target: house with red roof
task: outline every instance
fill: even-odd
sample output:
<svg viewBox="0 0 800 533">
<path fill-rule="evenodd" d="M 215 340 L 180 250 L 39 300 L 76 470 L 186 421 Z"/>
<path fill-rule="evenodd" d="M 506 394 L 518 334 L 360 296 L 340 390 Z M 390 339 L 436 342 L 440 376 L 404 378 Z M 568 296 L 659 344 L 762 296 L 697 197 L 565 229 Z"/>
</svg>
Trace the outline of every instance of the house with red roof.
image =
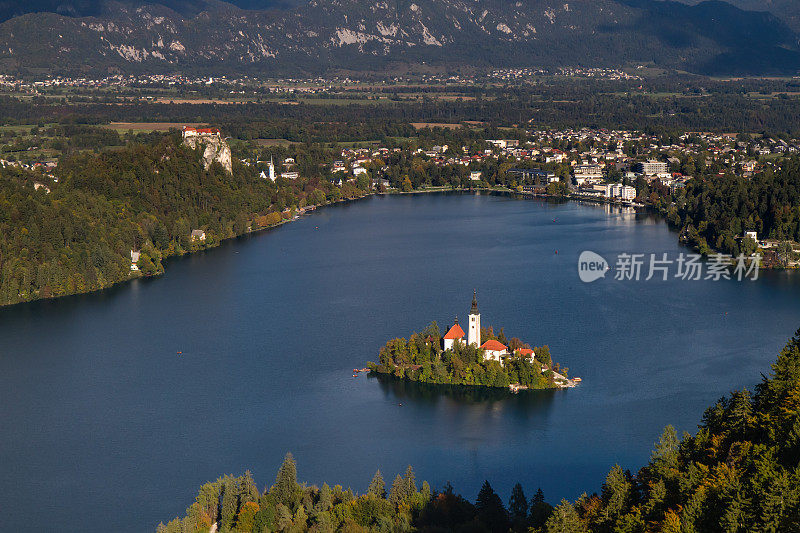
<svg viewBox="0 0 800 533">
<path fill-rule="evenodd" d="M 516 355 L 520 357 L 527 357 L 525 358 L 533 357 L 534 353 L 532 349 L 528 348 L 518 348 L 515 352 Z"/>
<path fill-rule="evenodd" d="M 494 360 L 500 362 L 502 366 L 502 358 L 509 354 L 507 346 L 496 340 L 489 339 L 479 347 L 484 351 L 484 360 Z"/>
</svg>

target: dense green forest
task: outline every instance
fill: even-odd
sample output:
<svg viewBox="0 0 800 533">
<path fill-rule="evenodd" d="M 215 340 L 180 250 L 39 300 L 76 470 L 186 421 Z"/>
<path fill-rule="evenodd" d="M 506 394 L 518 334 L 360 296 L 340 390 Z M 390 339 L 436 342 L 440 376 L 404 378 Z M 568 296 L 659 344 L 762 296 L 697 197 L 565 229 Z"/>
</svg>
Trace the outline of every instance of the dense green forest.
<svg viewBox="0 0 800 533">
<path fill-rule="evenodd" d="M 399 338 L 390 340 L 380 350 L 378 363 L 369 363 L 368 367 L 375 372 L 413 381 L 436 384 L 508 388 L 512 383 L 533 389 L 556 388 L 553 370 L 565 376 L 568 369 L 560 369 L 557 363 L 553 365 L 548 346 L 533 348 L 533 359 L 513 354 L 507 357 L 503 365 L 493 360 L 484 361 L 483 351 L 474 346 L 456 342 L 451 349 L 443 350 L 440 341 L 440 334 L 437 322 L 432 322 L 423 332 L 412 334 L 409 339 Z M 494 339 L 508 346 L 512 352 L 520 348 L 532 349 L 517 338 L 507 340 L 502 329 L 496 336 L 492 328 L 481 328 L 481 343 Z"/>
<path fill-rule="evenodd" d="M 657 442 L 647 465 L 634 474 L 617 466 L 611 468 L 599 492 L 582 495 L 575 503 L 564 500 L 552 508 L 539 490 L 529 499 L 520 484 L 515 485 L 506 504 L 486 481 L 473 504 L 447 484 L 439 491 L 424 483 L 418 488 L 412 468 L 395 478 L 388 490 L 379 470 L 365 493 L 358 495 L 350 488 L 298 484 L 294 459 L 288 454 L 272 486 L 260 492 L 249 473 L 239 477 L 226 476 L 203 486 L 184 517 L 158 526 L 158 533 L 199 533 L 217 522 L 220 532 L 259 533 L 273 531 L 373 531 L 388 532 L 411 531 L 522 531 L 550 533 L 600 533 L 691 532 L 695 533 L 800 532 L 800 329 L 777 357 L 769 377 L 764 376 L 753 394 L 747 390 L 735 391 L 705 411 L 697 433 L 679 438 L 674 428 L 668 425 Z"/>
<path fill-rule="evenodd" d="M 178 135 L 162 135 L 148 143 L 132 143 L 118 150 L 76 154 L 61 159 L 55 178 L 11 167 L 0 170 L 0 305 L 97 290 L 132 277 L 130 250 L 142 251 L 138 264 L 141 274 L 150 275 L 163 271 L 162 258 L 216 245 L 221 240 L 280 223 L 296 208 L 363 196 L 369 184 L 346 183 L 339 187 L 318 178 L 270 181 L 259 178 L 256 168 L 244 166 L 234 159 L 234 173 L 228 174 L 218 163 L 205 170 L 197 153 L 182 145 Z M 207 235 L 204 241 L 193 240 L 189 235 L 198 228 Z M 33 188 L 37 180 L 51 190 Z"/>
<path fill-rule="evenodd" d="M 685 189 L 671 196 L 666 192 L 654 202 L 671 224 L 681 229 L 681 240 L 703 253 L 709 253 L 712 249 L 736 256 L 740 253 L 750 254 L 756 251 L 756 243 L 749 239 L 742 239 L 743 231 L 756 231 L 760 239 L 769 239 L 800 242 L 800 162 L 796 158 L 786 161 L 780 170 L 769 168 L 750 179 L 731 175 L 709 177 L 690 181 Z M 785 261 L 794 255 L 790 246 L 778 247 L 779 261 Z"/>
</svg>

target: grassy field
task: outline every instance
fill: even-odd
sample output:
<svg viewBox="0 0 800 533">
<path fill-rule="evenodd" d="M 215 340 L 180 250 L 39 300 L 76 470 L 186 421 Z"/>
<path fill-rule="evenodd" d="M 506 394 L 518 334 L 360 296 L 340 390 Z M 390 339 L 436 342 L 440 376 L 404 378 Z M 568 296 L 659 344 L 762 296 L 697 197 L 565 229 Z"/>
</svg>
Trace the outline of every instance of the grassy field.
<svg viewBox="0 0 800 533">
<path fill-rule="evenodd" d="M 329 105 L 333 106 L 358 105 L 378 105 L 390 103 L 390 100 L 386 97 L 375 98 L 363 97 L 330 98 L 317 98 L 313 97 L 305 98 L 300 97 L 298 101 L 308 105 Z"/>
<path fill-rule="evenodd" d="M 0 132 L 10 131 L 14 133 L 27 133 L 34 127 L 37 125 L 5 125 L 0 127 Z"/>
<path fill-rule="evenodd" d="M 422 122 L 409 123 L 417 130 L 427 128 L 441 128 L 454 130 L 465 126 L 470 127 L 483 127 L 488 123 L 477 121 L 465 121 L 462 123 L 444 123 Z"/>
<path fill-rule="evenodd" d="M 156 103 L 168 104 L 172 103 L 177 104 L 224 104 L 233 105 L 253 103 L 255 99 L 242 100 L 240 99 L 230 99 L 208 98 L 196 98 L 198 99 L 188 98 L 159 97 L 151 100 Z"/>
<path fill-rule="evenodd" d="M 283 139 L 255 139 L 256 144 L 263 147 L 284 146 L 289 146 L 293 144 L 300 144 L 296 142 Z"/>
</svg>

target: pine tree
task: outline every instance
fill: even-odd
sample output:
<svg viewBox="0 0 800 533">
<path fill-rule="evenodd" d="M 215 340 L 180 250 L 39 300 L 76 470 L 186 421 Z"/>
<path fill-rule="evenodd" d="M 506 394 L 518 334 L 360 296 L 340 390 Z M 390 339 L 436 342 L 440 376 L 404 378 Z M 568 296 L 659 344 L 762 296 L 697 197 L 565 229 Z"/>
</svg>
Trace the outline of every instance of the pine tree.
<svg viewBox="0 0 800 533">
<path fill-rule="evenodd" d="M 651 455 L 651 464 L 655 475 L 662 477 L 668 477 L 669 471 L 678 468 L 678 454 L 679 442 L 676 429 L 671 425 L 667 425 L 663 432 Z"/>
<path fill-rule="evenodd" d="M 513 524 L 517 527 L 521 528 L 527 520 L 528 516 L 528 502 L 520 483 L 516 483 L 512 490 L 509 502 L 509 514 Z"/>
<path fill-rule="evenodd" d="M 584 523 L 580 518 L 574 506 L 568 500 L 562 500 L 560 504 L 554 508 L 552 515 L 548 519 L 545 525 L 545 533 L 588 533 L 588 529 Z"/>
<path fill-rule="evenodd" d="M 754 422 L 753 417 L 753 409 L 751 397 L 749 391 L 745 390 L 733 392 L 728 403 L 728 407 L 725 411 L 725 423 L 731 437 L 735 440 L 745 440 L 749 430 L 752 426 Z"/>
<path fill-rule="evenodd" d="M 404 478 L 406 495 L 406 498 L 410 498 L 414 494 L 417 492 L 415 481 L 415 475 L 413 469 L 411 465 L 409 465 L 406 470 Z"/>
<path fill-rule="evenodd" d="M 222 497 L 220 512 L 219 529 L 222 531 L 228 531 L 233 528 L 234 521 L 239 509 L 239 497 L 240 485 L 238 479 L 231 476 L 226 476 L 223 480 Z"/>
<path fill-rule="evenodd" d="M 276 525 L 278 530 L 285 530 L 289 528 L 293 525 L 293 518 L 291 512 L 289 508 L 283 504 L 279 503 L 276 508 Z"/>
<path fill-rule="evenodd" d="M 627 504 L 631 487 L 629 476 L 619 465 L 615 465 L 610 471 L 603 485 L 601 494 L 604 506 L 603 511 L 604 519 L 613 522 L 620 514 Z"/>
<path fill-rule="evenodd" d="M 396 507 L 405 502 L 407 497 L 406 492 L 406 488 L 407 486 L 403 478 L 398 474 L 395 478 L 392 484 L 388 497 L 389 502 Z"/>
<path fill-rule="evenodd" d="M 776 404 L 778 400 L 786 391 L 795 387 L 800 379 L 800 329 L 798 329 L 782 351 L 772 367 L 773 374 L 772 378 L 764 377 L 762 382 L 757 386 L 756 395 L 759 399 L 758 408 L 765 410 Z"/>
<path fill-rule="evenodd" d="M 258 502 L 259 496 L 259 492 L 252 476 L 252 473 L 248 470 L 241 479 L 241 504 L 249 502 Z"/>
<path fill-rule="evenodd" d="M 294 507 L 294 501 L 299 487 L 297 479 L 296 463 L 291 453 L 287 453 L 283 462 L 277 474 L 275 483 L 271 490 L 277 502 L 282 503 L 290 509 Z"/>
<path fill-rule="evenodd" d="M 553 511 L 553 507 L 545 501 L 543 492 L 540 487 L 531 499 L 529 504 L 530 510 L 530 525 L 535 528 L 542 528 Z"/>
<path fill-rule="evenodd" d="M 330 510 L 333 506 L 333 497 L 331 489 L 327 483 L 324 483 L 321 489 L 320 488 L 318 499 L 315 508 L 317 512 L 324 512 Z"/>
<path fill-rule="evenodd" d="M 756 529 L 769 533 L 777 533 L 781 531 L 781 521 L 786 512 L 787 499 L 786 495 L 790 490 L 787 472 L 781 469 L 779 473 L 772 471 L 763 474 L 763 478 L 766 482 L 759 494 L 758 502 L 759 514 L 758 519 L 759 525 Z M 758 465 L 757 468 L 766 470 L 771 468 L 772 465 Z"/>
<path fill-rule="evenodd" d="M 426 502 L 430 501 L 432 494 L 431 488 L 428 482 L 427 481 L 423 481 L 420 491 L 423 497 L 423 501 Z"/>
<path fill-rule="evenodd" d="M 487 480 L 484 483 L 478 495 L 475 506 L 477 513 L 477 518 L 490 530 L 496 532 L 505 532 L 508 528 L 508 516 L 501 499 L 495 492 Z"/>
<path fill-rule="evenodd" d="M 725 492 L 729 492 L 724 500 L 724 504 L 719 522 L 720 530 L 726 533 L 734 533 L 747 530 L 747 518 L 744 511 L 751 503 L 744 498 L 738 478 L 731 487 Z"/>
<path fill-rule="evenodd" d="M 368 487 L 367 493 L 378 498 L 385 498 L 386 494 L 385 487 L 385 483 L 380 471 L 381 470 L 377 470 L 373 478 Z"/>
</svg>

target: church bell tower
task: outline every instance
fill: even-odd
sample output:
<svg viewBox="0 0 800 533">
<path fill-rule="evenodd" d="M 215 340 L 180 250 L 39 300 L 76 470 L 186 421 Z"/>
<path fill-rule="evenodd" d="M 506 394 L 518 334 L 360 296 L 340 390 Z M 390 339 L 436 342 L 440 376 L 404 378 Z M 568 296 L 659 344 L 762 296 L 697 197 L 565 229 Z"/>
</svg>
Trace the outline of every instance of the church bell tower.
<svg viewBox="0 0 800 533">
<path fill-rule="evenodd" d="M 468 329 L 468 344 L 478 347 L 481 345 L 480 327 L 481 329 L 480 320 L 480 314 L 477 305 L 477 298 L 476 291 L 474 291 L 471 309 L 469 316 Z"/>
</svg>

